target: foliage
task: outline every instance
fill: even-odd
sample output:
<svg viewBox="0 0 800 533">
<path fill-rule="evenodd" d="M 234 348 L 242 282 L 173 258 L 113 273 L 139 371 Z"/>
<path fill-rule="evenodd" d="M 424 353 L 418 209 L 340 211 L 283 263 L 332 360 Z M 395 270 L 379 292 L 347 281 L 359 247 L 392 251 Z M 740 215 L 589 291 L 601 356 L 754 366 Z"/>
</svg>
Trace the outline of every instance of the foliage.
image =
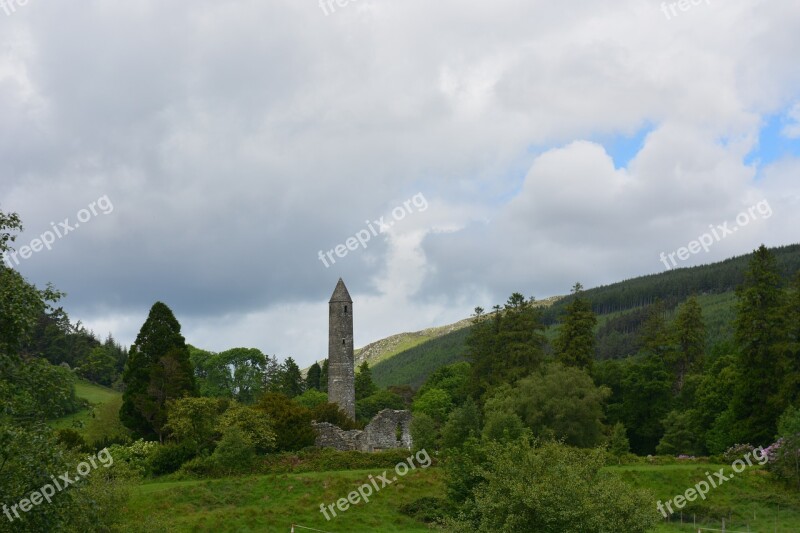
<svg viewBox="0 0 800 533">
<path fill-rule="evenodd" d="M 314 444 L 316 435 L 310 423 L 312 419 L 311 411 L 295 403 L 285 395 L 278 393 L 268 392 L 261 397 L 256 405 L 257 409 L 263 412 L 268 416 L 276 435 L 276 450 L 281 451 L 299 450 Z"/>
<path fill-rule="evenodd" d="M 191 396 L 195 394 L 195 385 L 193 371 L 189 357 L 189 351 L 180 332 L 181 328 L 172 311 L 163 302 L 155 302 L 131 349 L 123 377 L 123 381 L 126 387 L 123 397 L 123 404 L 119 416 L 125 426 L 142 436 L 156 436 L 163 441 L 167 419 L 167 402 L 187 395 Z"/>
<path fill-rule="evenodd" d="M 563 439 L 569 444 L 584 447 L 596 446 L 603 441 L 603 404 L 611 391 L 604 387 L 597 387 L 585 371 L 574 367 L 565 367 L 559 363 L 551 363 L 512 386 L 506 385 L 499 387 L 494 395 L 487 400 L 485 410 L 486 420 L 490 420 L 490 414 L 495 412 L 516 414 L 526 427 L 530 428 L 534 435 L 544 438 Z"/>
<path fill-rule="evenodd" d="M 435 389 L 429 389 L 413 401 L 412 407 L 413 413 L 423 413 L 429 416 L 439 424 L 443 424 L 453 407 L 452 398 L 445 390 Z"/>
<path fill-rule="evenodd" d="M 255 447 L 239 428 L 235 426 L 231 426 L 225 432 L 210 459 L 215 467 L 224 475 L 229 475 L 235 473 L 246 472 L 250 470 L 255 459 Z"/>
<path fill-rule="evenodd" d="M 302 406 L 308 409 L 312 409 L 317 406 L 328 402 L 328 395 L 314 388 L 309 388 L 302 394 L 294 398 L 293 401 Z"/>
<path fill-rule="evenodd" d="M 144 476 L 149 474 L 149 460 L 159 447 L 159 443 L 142 439 L 139 439 L 127 445 L 115 444 L 108 447 L 109 452 L 114 459 L 115 463 L 124 463 L 134 472 L 138 475 Z"/>
<path fill-rule="evenodd" d="M 576 283 L 572 290 L 574 297 L 570 303 L 565 307 L 565 315 L 560 326 L 558 336 L 555 340 L 554 345 L 556 357 L 564 366 L 574 366 L 580 368 L 591 368 L 595 354 L 595 340 L 594 329 L 597 323 L 597 319 L 591 307 L 591 302 L 581 296 L 583 287 L 580 283 Z"/>
<path fill-rule="evenodd" d="M 454 409 L 448 417 L 446 422 L 442 428 L 442 449 L 446 449 L 458 447 L 470 437 L 478 437 L 481 432 L 481 414 L 476 403 L 471 398 L 467 398 L 461 407 Z"/>
<path fill-rule="evenodd" d="M 431 450 L 439 449 L 439 431 L 436 421 L 425 413 L 415 413 L 411 421 L 410 430 L 414 452 L 422 449 Z"/>
<path fill-rule="evenodd" d="M 421 396 L 430 389 L 438 389 L 443 390 L 448 393 L 455 406 L 459 406 L 463 404 L 468 397 L 468 387 L 471 371 L 471 365 L 465 361 L 461 361 L 456 363 L 444 366 L 438 369 L 431 374 L 420 389 L 417 395 Z"/>
<path fill-rule="evenodd" d="M 613 425 L 609 439 L 608 450 L 615 457 L 620 458 L 630 452 L 630 444 L 627 435 L 627 431 L 625 427 L 620 421 Z"/>
<path fill-rule="evenodd" d="M 148 458 L 148 470 L 152 475 L 157 476 L 168 474 L 178 471 L 182 465 L 197 455 L 197 448 L 187 443 L 168 442 L 158 446 Z"/>
<path fill-rule="evenodd" d="M 545 328 L 541 321 L 541 310 L 535 306 L 533 298 L 525 299 L 521 293 L 513 293 L 502 309 L 496 305 L 491 316 L 487 317 L 479 306 L 475 309 L 473 325 L 467 341 L 469 352 L 468 358 L 472 365 L 469 386 L 470 395 L 479 402 L 483 402 L 493 389 L 503 383 L 510 383 L 537 369 L 544 359 L 544 350 L 546 339 L 543 333 Z"/>
<path fill-rule="evenodd" d="M 314 362 L 309 369 L 306 377 L 305 386 L 306 392 L 313 389 L 321 392 L 321 379 L 322 369 L 318 362 Z"/>
<path fill-rule="evenodd" d="M 359 366 L 356 374 L 354 383 L 355 389 L 355 397 L 356 401 L 364 399 L 374 394 L 377 392 L 377 388 L 373 381 L 371 371 L 367 361 L 363 361 Z"/>
<path fill-rule="evenodd" d="M 167 405 L 167 421 L 164 428 L 174 440 L 191 449 L 196 454 L 213 448 L 218 417 L 227 407 L 224 402 L 213 398 L 200 398 L 188 397 L 169 401 Z"/>
<path fill-rule="evenodd" d="M 523 439 L 505 444 L 487 442 L 482 449 L 483 462 L 468 474 L 475 477 L 468 481 L 469 491 L 457 517 L 448 521 L 450 527 L 462 531 L 491 532 L 495 531 L 557 533 L 566 531 L 597 532 L 647 532 L 655 526 L 657 518 L 652 509 L 653 496 L 645 492 L 633 489 L 614 475 L 603 471 L 604 457 L 602 450 L 579 450 L 552 442 L 540 443 Z M 448 478 L 449 483 L 464 481 Z"/>
<path fill-rule="evenodd" d="M 320 422 L 327 422 L 345 430 L 356 429 L 363 429 L 363 425 L 358 421 L 354 421 L 336 404 L 326 403 L 317 405 L 311 412 L 311 419 Z"/>
<path fill-rule="evenodd" d="M 769 444 L 776 430 L 777 419 L 788 404 L 775 385 L 783 381 L 781 363 L 775 348 L 781 337 L 781 308 L 783 304 L 783 294 L 781 290 L 781 278 L 775 257 L 763 244 L 753 255 L 745 276 L 745 282 L 737 290 L 736 341 L 740 350 L 738 362 L 739 373 L 744 378 L 738 382 L 731 406 L 741 426 L 744 440 L 763 445 Z"/>
<path fill-rule="evenodd" d="M 238 430 L 247 444 L 252 446 L 257 453 L 263 454 L 275 450 L 276 436 L 269 419 L 259 410 L 249 406 L 233 403 L 228 408 L 219 418 L 216 429 L 223 437 L 233 429 Z"/>
<path fill-rule="evenodd" d="M 663 423 L 665 431 L 656 449 L 657 454 L 672 455 L 690 455 L 694 456 L 702 454 L 703 446 L 700 440 L 701 435 L 699 427 L 697 410 L 690 409 L 685 411 L 674 410 L 669 413 Z"/>
<path fill-rule="evenodd" d="M 379 390 L 370 396 L 356 402 L 356 418 L 362 423 L 367 423 L 378 414 L 381 410 L 386 409 L 401 410 L 407 407 L 402 397 L 388 390 Z"/>
</svg>

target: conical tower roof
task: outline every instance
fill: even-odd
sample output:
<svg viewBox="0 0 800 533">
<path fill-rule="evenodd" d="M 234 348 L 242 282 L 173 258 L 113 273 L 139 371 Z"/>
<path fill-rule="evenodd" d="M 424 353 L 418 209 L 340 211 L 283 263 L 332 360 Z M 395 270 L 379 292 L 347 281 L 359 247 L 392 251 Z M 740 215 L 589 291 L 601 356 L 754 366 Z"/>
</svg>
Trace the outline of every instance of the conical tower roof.
<svg viewBox="0 0 800 533">
<path fill-rule="evenodd" d="M 342 279 L 340 277 L 333 293 L 329 303 L 336 302 L 343 302 L 352 303 L 352 300 L 346 287 Z"/>
</svg>

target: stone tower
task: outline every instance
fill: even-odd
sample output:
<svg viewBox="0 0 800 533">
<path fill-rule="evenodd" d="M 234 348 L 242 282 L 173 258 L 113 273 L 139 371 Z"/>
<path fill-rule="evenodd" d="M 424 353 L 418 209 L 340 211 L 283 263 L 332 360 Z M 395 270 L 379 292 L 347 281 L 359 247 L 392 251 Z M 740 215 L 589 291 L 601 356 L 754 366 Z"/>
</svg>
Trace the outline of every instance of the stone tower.
<svg viewBox="0 0 800 533">
<path fill-rule="evenodd" d="M 353 334 L 353 319 L 352 300 L 342 279 L 340 277 L 329 303 L 329 313 L 328 390 L 329 402 L 337 404 L 351 419 L 355 419 L 354 357 Z"/>
</svg>

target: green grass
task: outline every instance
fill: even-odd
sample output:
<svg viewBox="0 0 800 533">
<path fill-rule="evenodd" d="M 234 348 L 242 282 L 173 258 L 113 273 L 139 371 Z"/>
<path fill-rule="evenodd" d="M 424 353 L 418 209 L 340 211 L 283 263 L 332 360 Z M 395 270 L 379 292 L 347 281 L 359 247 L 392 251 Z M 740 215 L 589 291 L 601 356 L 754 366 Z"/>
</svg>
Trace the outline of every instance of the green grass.
<svg viewBox="0 0 800 533">
<path fill-rule="evenodd" d="M 292 523 L 328 532 L 428 532 L 427 526 L 399 512 L 400 506 L 422 497 L 442 495 L 443 487 L 440 469 L 410 471 L 406 476 L 374 493 L 368 503 L 361 502 L 327 521 L 320 511 L 320 503 L 333 504 L 369 480 L 369 475 L 379 475 L 383 470 L 363 470 L 256 476 L 199 481 L 145 483 L 135 487 L 124 514 L 128 517 L 121 527 L 125 531 L 152 531 L 289 532 Z M 298 532 L 309 531 L 298 528 Z"/>
<path fill-rule="evenodd" d="M 697 527 L 720 529 L 724 517 L 727 530 L 762 532 L 788 533 L 800 531 L 800 494 L 788 490 L 776 482 L 769 473 L 759 467 L 751 467 L 715 488 L 710 488 L 705 500 L 698 498 L 693 502 L 689 502 L 681 511 L 672 506 L 676 512 L 671 521 L 664 521 L 656 531 L 662 533 L 697 531 L 693 525 L 693 519 L 697 520 Z M 627 483 L 650 490 L 656 499 L 653 503 L 654 509 L 657 501 L 665 502 L 693 487 L 699 482 L 707 479 L 706 472 L 710 472 L 714 480 L 713 473 L 724 467 L 726 476 L 732 473 L 730 465 L 692 463 L 668 465 L 640 465 L 612 467 L 607 470 L 617 472 Z M 680 523 L 682 510 L 684 524 Z"/>
<path fill-rule="evenodd" d="M 320 512 L 318 505 L 334 503 L 368 480 L 368 476 L 380 474 L 383 469 L 280 474 L 196 481 L 152 481 L 134 487 L 126 511 L 122 531 L 185 531 L 288 532 L 292 523 L 328 532 L 430 532 L 427 526 L 401 513 L 400 506 L 422 497 L 442 497 L 446 491 L 441 468 L 432 467 L 425 470 L 418 469 L 374 494 L 368 503 L 359 503 L 327 522 Z M 754 467 L 746 470 L 738 477 L 710 490 L 705 501 L 684 510 L 684 524 L 663 521 L 655 531 L 659 533 L 672 533 L 696 531 L 691 524 L 693 512 L 698 514 L 698 527 L 720 528 L 721 522 L 717 517 L 726 516 L 726 527 L 731 530 L 784 533 L 800 531 L 800 494 L 787 491 L 760 468 Z M 631 485 L 649 490 L 654 496 L 653 513 L 657 500 L 668 501 L 705 478 L 706 473 L 730 466 L 693 463 L 688 464 L 615 466 L 605 469 L 619 475 Z M 309 530 L 297 528 L 298 533 Z"/>
<path fill-rule="evenodd" d="M 56 429 L 72 428 L 79 432 L 90 443 L 107 436 L 125 435 L 128 431 L 120 424 L 118 415 L 122 402 L 122 393 L 118 391 L 82 380 L 77 380 L 75 386 L 76 396 L 85 400 L 89 403 L 89 407 L 72 414 L 51 421 L 50 426 Z"/>
</svg>

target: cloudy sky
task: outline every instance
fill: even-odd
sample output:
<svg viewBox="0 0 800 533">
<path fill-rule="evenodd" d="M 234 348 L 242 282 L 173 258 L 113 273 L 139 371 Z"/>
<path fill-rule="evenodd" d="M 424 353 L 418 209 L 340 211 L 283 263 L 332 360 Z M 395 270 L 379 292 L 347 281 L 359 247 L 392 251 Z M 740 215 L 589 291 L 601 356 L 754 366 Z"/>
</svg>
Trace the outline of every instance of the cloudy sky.
<svg viewBox="0 0 800 533">
<path fill-rule="evenodd" d="M 26 228 L 15 244 L 20 257 L 5 259 L 36 285 L 51 282 L 68 293 L 65 309 L 97 333 L 130 345 L 155 300 L 173 308 L 190 343 L 213 351 L 248 345 L 307 365 L 327 350 L 327 302 L 340 276 L 354 297 L 357 347 L 394 333 L 448 323 L 468 316 L 476 305 L 489 307 L 517 291 L 540 298 L 567 293 L 576 280 L 588 287 L 667 269 L 670 252 L 679 267 L 706 263 L 749 252 L 763 242 L 771 246 L 800 242 L 800 68 L 800 2 L 743 0 L 688 0 L 672 6 L 657 1 L 447 0 L 260 0 L 88 1 L 6 0 L 0 3 L 0 211 L 19 213 Z M 726 223 L 707 250 L 676 256 L 676 251 Z"/>
</svg>

